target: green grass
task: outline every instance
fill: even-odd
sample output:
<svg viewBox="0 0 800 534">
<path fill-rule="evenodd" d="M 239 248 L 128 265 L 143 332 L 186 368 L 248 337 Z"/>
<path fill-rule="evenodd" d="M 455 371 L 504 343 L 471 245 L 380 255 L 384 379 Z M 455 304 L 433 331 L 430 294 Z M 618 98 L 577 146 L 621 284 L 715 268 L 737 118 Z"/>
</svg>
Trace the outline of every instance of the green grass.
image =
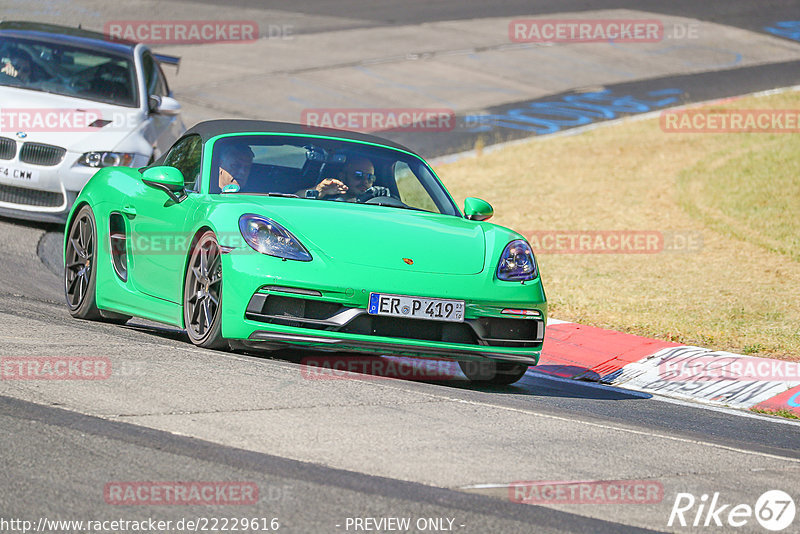
<svg viewBox="0 0 800 534">
<path fill-rule="evenodd" d="M 800 136 L 788 134 L 766 136 L 755 146 L 750 138 L 714 154 L 681 173 L 678 180 L 680 201 L 685 210 L 718 231 L 735 238 L 787 256 L 800 262 L 800 150 Z"/>
<path fill-rule="evenodd" d="M 536 139 L 438 167 L 437 172 L 460 203 L 466 195 L 483 197 L 495 206 L 494 221 L 527 235 L 540 230 L 635 230 L 688 233 L 702 237 L 702 246 L 691 251 L 650 254 L 537 254 L 553 317 L 713 349 L 793 360 L 800 359 L 800 134 L 707 134 L 667 133 L 661 130 L 657 119 L 614 124 L 574 136 Z M 760 98 L 747 98 L 728 103 L 726 107 L 748 108 L 800 109 L 800 93 L 792 92 Z"/>
<path fill-rule="evenodd" d="M 790 419 L 800 419 L 800 415 L 796 414 L 796 413 L 786 409 L 775 410 L 771 410 L 756 408 L 751 408 L 752 412 L 782 417 Z"/>
</svg>

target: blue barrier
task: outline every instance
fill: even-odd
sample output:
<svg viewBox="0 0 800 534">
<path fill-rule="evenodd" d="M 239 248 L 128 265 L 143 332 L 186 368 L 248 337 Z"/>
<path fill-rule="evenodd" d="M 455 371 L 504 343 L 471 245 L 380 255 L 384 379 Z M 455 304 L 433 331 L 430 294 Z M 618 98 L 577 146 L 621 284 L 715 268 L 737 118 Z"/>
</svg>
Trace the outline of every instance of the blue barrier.
<svg viewBox="0 0 800 534">
<path fill-rule="evenodd" d="M 476 133 L 492 131 L 497 128 L 505 128 L 530 132 L 540 135 L 554 133 L 563 129 L 580 126 L 603 120 L 613 119 L 623 114 L 643 113 L 668 106 L 679 101 L 678 95 L 684 94 L 681 89 L 669 88 L 645 93 L 650 99 L 637 98 L 631 95 L 618 95 L 609 90 L 579 94 L 567 95 L 558 100 L 532 102 L 522 107 L 512 109 L 500 114 L 471 115 L 464 117 L 464 125 L 468 132 Z"/>
<path fill-rule="evenodd" d="M 781 21 L 775 23 L 774 26 L 770 26 L 764 27 L 764 30 L 775 35 L 798 41 L 800 41 L 800 21 Z"/>
</svg>

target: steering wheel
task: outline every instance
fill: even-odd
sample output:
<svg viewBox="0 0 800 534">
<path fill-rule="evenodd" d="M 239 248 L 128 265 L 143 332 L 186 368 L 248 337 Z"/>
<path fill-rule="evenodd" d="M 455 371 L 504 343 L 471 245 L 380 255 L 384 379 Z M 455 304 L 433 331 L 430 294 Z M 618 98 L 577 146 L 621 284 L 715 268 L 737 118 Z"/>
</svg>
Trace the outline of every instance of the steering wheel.
<svg viewBox="0 0 800 534">
<path fill-rule="evenodd" d="M 409 208 L 411 207 L 403 202 L 396 196 L 376 195 L 368 196 L 371 192 L 371 188 L 355 198 L 355 202 L 359 203 L 377 205 Z M 342 195 L 339 195 L 326 197 L 326 200 L 339 201 L 345 202 L 349 200 Z"/>
</svg>

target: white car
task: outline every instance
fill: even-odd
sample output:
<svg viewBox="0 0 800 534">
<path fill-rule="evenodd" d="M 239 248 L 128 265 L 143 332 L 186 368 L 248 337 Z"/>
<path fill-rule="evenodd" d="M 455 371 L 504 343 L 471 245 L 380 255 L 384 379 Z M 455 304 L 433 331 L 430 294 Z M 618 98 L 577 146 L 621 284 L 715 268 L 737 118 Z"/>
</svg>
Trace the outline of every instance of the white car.
<svg viewBox="0 0 800 534">
<path fill-rule="evenodd" d="M 173 98 L 160 64 L 178 65 L 180 58 L 154 54 L 145 45 L 112 39 L 104 34 L 49 24 L 0 21 L 0 215 L 38 221 L 63 222 L 82 187 L 99 168 L 109 166 L 144 167 L 162 154 L 186 129 L 180 117 L 180 104 Z"/>
</svg>

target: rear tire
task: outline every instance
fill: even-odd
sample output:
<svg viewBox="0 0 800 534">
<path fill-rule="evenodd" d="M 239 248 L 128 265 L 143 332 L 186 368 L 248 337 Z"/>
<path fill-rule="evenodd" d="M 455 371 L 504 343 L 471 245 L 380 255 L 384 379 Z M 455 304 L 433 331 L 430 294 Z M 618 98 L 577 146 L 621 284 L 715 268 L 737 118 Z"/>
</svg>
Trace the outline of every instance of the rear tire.
<svg viewBox="0 0 800 534">
<path fill-rule="evenodd" d="M 98 242 L 97 230 L 94 215 L 90 207 L 86 205 L 77 213 L 67 234 L 69 238 L 67 242 L 65 253 L 65 274 L 64 278 L 66 302 L 71 316 L 82 319 L 100 321 L 117 324 L 125 324 L 132 316 L 99 309 L 96 304 L 97 264 L 98 260 Z"/>
<path fill-rule="evenodd" d="M 524 364 L 520 364 L 488 360 L 486 361 L 460 361 L 458 362 L 464 375 L 473 383 L 481 385 L 509 385 L 514 383 L 521 379 L 527 371 L 528 366 Z"/>
<path fill-rule="evenodd" d="M 102 318 L 96 304 L 96 289 L 97 233 L 94 215 L 90 207 L 86 204 L 76 215 L 67 233 L 68 238 L 65 249 L 65 268 L 64 273 L 65 295 L 67 304 L 70 314 L 74 317 L 87 320 L 98 320 Z"/>
<path fill-rule="evenodd" d="M 221 252 L 214 232 L 208 231 L 201 235 L 191 252 L 185 279 L 183 305 L 185 327 L 191 342 L 200 347 L 212 349 L 229 349 L 229 343 L 221 336 L 222 294 L 222 275 Z"/>
</svg>

